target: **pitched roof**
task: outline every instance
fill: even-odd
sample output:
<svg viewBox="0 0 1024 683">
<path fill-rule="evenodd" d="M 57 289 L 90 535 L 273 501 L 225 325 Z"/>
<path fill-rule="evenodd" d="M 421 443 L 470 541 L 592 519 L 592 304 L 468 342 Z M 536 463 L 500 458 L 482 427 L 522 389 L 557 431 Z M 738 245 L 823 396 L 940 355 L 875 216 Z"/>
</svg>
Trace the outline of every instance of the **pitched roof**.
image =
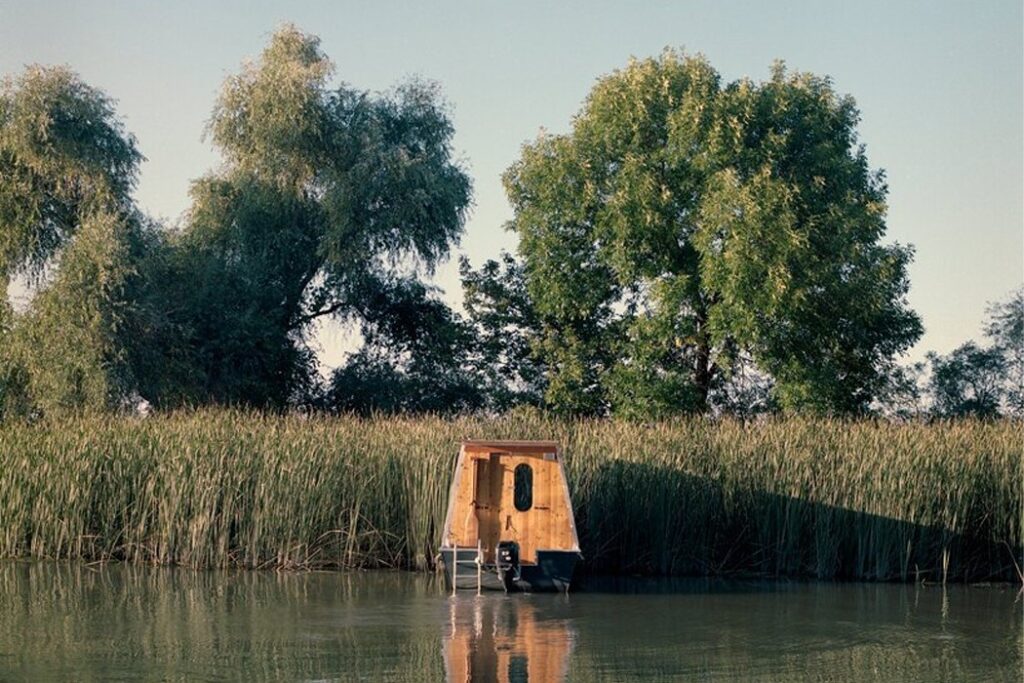
<svg viewBox="0 0 1024 683">
<path fill-rule="evenodd" d="M 511 453 L 530 453 L 539 454 L 559 452 L 559 445 L 556 441 L 518 440 L 466 440 L 461 442 L 462 448 L 468 452 Z"/>
</svg>

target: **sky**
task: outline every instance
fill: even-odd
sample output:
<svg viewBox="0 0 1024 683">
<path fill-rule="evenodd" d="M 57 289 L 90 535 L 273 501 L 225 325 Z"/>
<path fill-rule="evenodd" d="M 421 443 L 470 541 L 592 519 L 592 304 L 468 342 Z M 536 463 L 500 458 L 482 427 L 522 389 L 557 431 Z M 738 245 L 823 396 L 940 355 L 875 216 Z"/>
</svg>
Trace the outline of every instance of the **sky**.
<svg viewBox="0 0 1024 683">
<path fill-rule="evenodd" d="M 565 132 L 595 80 L 637 57 L 655 56 L 668 46 L 704 54 L 726 80 L 767 77 L 773 60 L 782 59 L 792 68 L 832 76 L 837 91 L 854 95 L 863 116 L 858 130 L 872 167 L 885 169 L 890 187 L 887 240 L 915 245 L 909 302 L 923 319 L 925 334 L 906 360 L 918 360 L 930 349 L 944 354 L 971 337 L 979 340 L 986 302 L 1001 299 L 1024 282 L 1024 25 L 1021 0 L 898 2 L 893 0 L 790 2 L 487 2 L 195 2 L 89 2 L 0 0 L 0 74 L 15 74 L 29 63 L 66 64 L 117 101 L 117 109 L 146 157 L 136 195 L 142 209 L 173 224 L 187 207 L 189 182 L 217 166 L 220 157 L 202 135 L 219 87 L 247 58 L 256 58 L 275 27 L 288 21 L 321 38 L 323 51 L 336 63 L 337 79 L 362 90 L 383 91 L 413 76 L 437 81 L 450 105 L 455 128 L 454 147 L 474 181 L 474 205 L 459 247 L 433 278 L 453 306 L 461 305 L 456 258 L 465 253 L 475 266 L 516 246 L 516 236 L 503 229 L 511 214 L 499 176 L 540 131 Z M 318 333 L 322 362 L 336 366 L 352 346 L 351 335 L 332 324 Z"/>
</svg>

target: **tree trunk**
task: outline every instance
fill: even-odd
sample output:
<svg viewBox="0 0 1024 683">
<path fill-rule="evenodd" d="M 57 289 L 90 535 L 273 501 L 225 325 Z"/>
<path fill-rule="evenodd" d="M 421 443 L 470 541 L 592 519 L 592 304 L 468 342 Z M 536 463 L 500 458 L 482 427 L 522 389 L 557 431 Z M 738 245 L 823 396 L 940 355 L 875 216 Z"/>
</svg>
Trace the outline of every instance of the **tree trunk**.
<svg viewBox="0 0 1024 683">
<path fill-rule="evenodd" d="M 705 413 L 709 410 L 709 396 L 712 379 L 715 371 L 715 367 L 711 360 L 711 352 L 710 345 L 705 335 L 701 334 L 699 338 L 696 350 L 696 363 L 694 379 L 698 397 L 698 412 Z"/>
<path fill-rule="evenodd" d="M 696 344 L 695 351 L 696 355 L 694 371 L 694 383 L 697 390 L 698 402 L 697 407 L 698 413 L 706 413 L 709 409 L 709 397 L 712 381 L 717 370 L 716 366 L 712 359 L 712 350 L 706 327 L 707 319 L 707 309 L 702 305 L 696 312 Z"/>
</svg>

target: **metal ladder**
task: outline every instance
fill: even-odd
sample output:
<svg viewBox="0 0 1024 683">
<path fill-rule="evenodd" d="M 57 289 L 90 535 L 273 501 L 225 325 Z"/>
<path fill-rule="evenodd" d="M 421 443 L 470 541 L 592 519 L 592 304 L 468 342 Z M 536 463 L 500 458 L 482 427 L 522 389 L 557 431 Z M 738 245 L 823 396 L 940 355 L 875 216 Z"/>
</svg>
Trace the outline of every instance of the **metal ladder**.
<svg viewBox="0 0 1024 683">
<path fill-rule="evenodd" d="M 458 589 L 458 568 L 460 564 L 471 565 L 475 565 L 476 571 L 476 582 L 477 594 L 480 595 L 482 590 L 483 554 L 483 549 L 480 539 L 478 539 L 476 556 L 472 559 L 464 560 L 459 560 L 459 549 L 458 545 L 453 546 L 452 586 L 452 595 L 454 595 Z"/>
</svg>

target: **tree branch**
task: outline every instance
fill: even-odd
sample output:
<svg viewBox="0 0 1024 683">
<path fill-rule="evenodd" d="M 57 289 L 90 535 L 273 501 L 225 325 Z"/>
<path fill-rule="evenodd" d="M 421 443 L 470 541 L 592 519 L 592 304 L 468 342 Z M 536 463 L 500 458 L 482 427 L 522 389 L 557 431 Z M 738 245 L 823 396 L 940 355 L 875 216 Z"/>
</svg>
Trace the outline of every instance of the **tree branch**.
<svg viewBox="0 0 1024 683">
<path fill-rule="evenodd" d="M 337 302 L 325 308 L 300 316 L 296 317 L 296 326 L 303 326 L 311 322 L 317 318 L 337 312 L 348 305 L 348 302 Z"/>
</svg>

